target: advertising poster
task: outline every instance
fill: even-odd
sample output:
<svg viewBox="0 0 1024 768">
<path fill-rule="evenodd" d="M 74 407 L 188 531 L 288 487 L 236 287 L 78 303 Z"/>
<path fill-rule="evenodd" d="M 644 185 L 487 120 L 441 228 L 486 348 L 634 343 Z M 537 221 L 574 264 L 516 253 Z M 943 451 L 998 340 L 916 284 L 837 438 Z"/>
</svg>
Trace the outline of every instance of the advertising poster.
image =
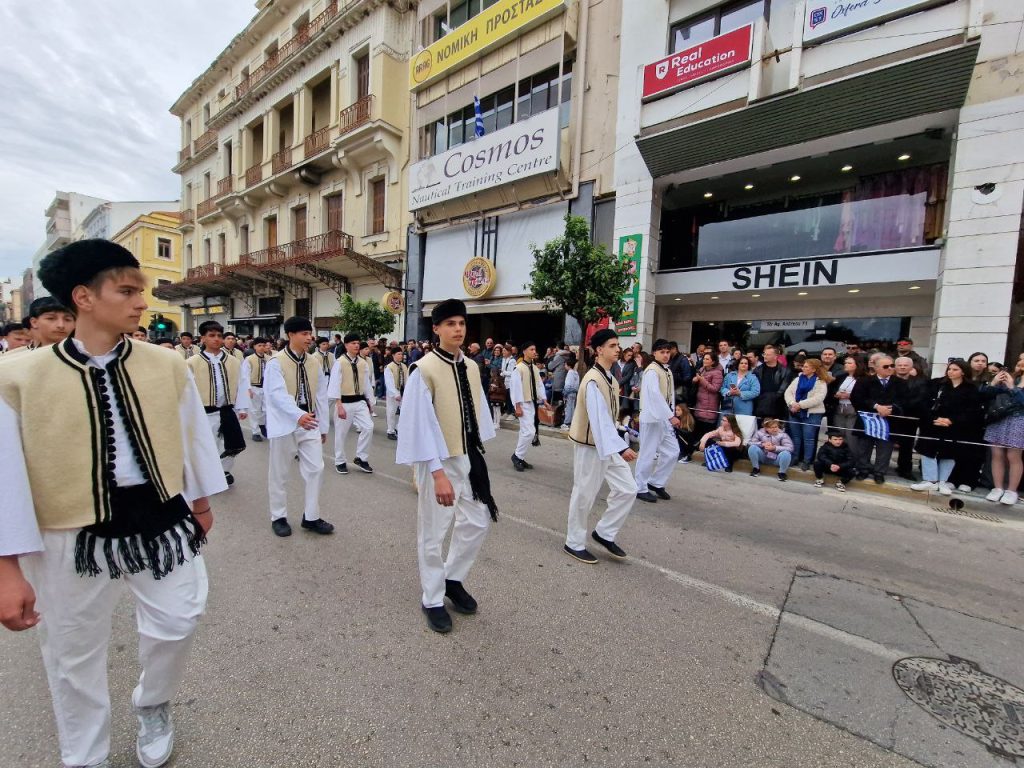
<svg viewBox="0 0 1024 768">
<path fill-rule="evenodd" d="M 619 335 L 635 335 L 637 330 L 637 310 L 639 299 L 639 278 L 641 265 L 643 236 L 639 234 L 620 236 L 619 243 L 619 257 L 630 263 L 630 272 L 634 276 L 632 287 L 624 296 L 626 303 L 626 309 L 615 325 Z"/>
</svg>

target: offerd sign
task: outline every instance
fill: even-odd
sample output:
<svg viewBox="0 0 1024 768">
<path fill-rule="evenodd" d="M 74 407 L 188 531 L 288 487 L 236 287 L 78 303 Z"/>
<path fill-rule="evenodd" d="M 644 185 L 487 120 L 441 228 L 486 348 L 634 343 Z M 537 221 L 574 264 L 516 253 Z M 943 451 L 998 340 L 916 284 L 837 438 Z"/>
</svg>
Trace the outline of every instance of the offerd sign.
<svg viewBox="0 0 1024 768">
<path fill-rule="evenodd" d="M 508 36 L 536 26 L 563 11 L 567 0 L 500 0 L 428 47 L 412 58 L 410 68 L 410 87 L 413 92 L 435 81 L 450 71 L 473 61 L 504 42 Z"/>
<path fill-rule="evenodd" d="M 643 100 L 673 92 L 710 78 L 720 76 L 750 63 L 753 34 L 753 24 L 729 32 L 692 47 L 674 53 L 645 67 L 643 82 Z"/>
</svg>

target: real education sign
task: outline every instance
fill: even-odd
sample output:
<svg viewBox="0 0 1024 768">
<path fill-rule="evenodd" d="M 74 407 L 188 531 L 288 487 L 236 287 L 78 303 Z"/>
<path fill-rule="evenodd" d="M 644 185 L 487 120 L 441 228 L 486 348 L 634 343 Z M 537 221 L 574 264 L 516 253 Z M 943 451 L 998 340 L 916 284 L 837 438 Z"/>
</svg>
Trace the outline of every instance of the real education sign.
<svg viewBox="0 0 1024 768">
<path fill-rule="evenodd" d="M 413 211 L 452 199 L 547 172 L 557 172 L 559 160 L 559 108 L 553 108 L 530 118 L 466 143 L 413 165 L 410 170 L 410 193 L 409 210 Z"/>
<path fill-rule="evenodd" d="M 648 99 L 691 86 L 701 81 L 727 73 L 750 63 L 753 34 L 753 25 L 746 25 L 695 46 L 678 51 L 660 60 L 646 66 L 644 70 L 642 99 Z"/>
<path fill-rule="evenodd" d="M 435 81 L 449 71 L 474 60 L 503 42 L 507 36 L 540 24 L 564 10 L 566 0 L 500 0 L 441 38 L 414 56 L 410 64 L 410 89 L 415 91 Z"/>
</svg>

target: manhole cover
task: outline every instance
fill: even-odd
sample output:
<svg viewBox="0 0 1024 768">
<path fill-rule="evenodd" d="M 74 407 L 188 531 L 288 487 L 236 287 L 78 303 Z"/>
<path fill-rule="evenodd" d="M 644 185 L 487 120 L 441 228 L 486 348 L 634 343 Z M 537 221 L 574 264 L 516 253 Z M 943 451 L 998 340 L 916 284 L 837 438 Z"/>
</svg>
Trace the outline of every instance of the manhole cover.
<svg viewBox="0 0 1024 768">
<path fill-rule="evenodd" d="M 892 671 L 895 681 L 909 698 L 942 723 L 978 741 L 992 752 L 1005 756 L 1024 757 L 1024 690 L 982 671 L 974 663 L 961 659 L 947 660 L 922 657 L 911 657 L 895 662 Z"/>
</svg>

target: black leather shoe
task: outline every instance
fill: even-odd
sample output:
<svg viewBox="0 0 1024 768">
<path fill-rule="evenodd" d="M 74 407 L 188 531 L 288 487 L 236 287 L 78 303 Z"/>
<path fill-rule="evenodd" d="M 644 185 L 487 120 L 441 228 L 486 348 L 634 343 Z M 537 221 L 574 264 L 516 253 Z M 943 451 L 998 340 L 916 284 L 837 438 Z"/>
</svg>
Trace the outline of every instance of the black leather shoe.
<svg viewBox="0 0 1024 768">
<path fill-rule="evenodd" d="M 336 473 L 343 475 L 348 475 L 348 470 L 346 463 L 336 464 Z"/>
<path fill-rule="evenodd" d="M 272 521 L 272 529 L 275 535 L 282 537 L 287 537 L 292 535 L 292 529 L 286 518 L 280 518 Z"/>
<path fill-rule="evenodd" d="M 513 454 L 511 458 L 512 463 L 514 468 L 517 472 L 522 472 L 526 470 L 525 464 L 523 461 Z"/>
<path fill-rule="evenodd" d="M 622 560 L 626 559 L 627 555 L 615 542 L 607 540 L 597 534 L 595 529 L 591 535 L 592 539 L 605 548 L 612 557 Z"/>
<path fill-rule="evenodd" d="M 520 460 L 521 463 L 525 470 L 531 470 L 534 468 L 533 465 L 528 462 L 524 460 Z"/>
<path fill-rule="evenodd" d="M 459 613 L 469 615 L 475 614 L 477 610 L 477 602 L 464 588 L 461 582 L 450 580 L 446 580 L 445 596 L 451 601 L 453 609 Z"/>
<path fill-rule="evenodd" d="M 885 478 L 884 474 L 875 474 L 873 477 L 875 484 L 881 485 L 885 483 Z"/>
<path fill-rule="evenodd" d="M 233 475 L 229 472 L 224 472 L 225 479 L 229 487 L 233 485 L 235 481 Z"/>
<path fill-rule="evenodd" d="M 575 550 L 570 548 L 568 545 L 564 545 L 563 550 L 565 553 L 577 560 L 587 564 L 595 564 L 599 561 L 595 556 L 586 549 Z"/>
<path fill-rule="evenodd" d="M 369 465 L 368 461 L 360 459 L 358 457 L 354 459 L 354 463 L 362 472 L 367 473 L 373 473 L 373 468 Z"/>
<path fill-rule="evenodd" d="M 750 475 L 752 477 L 758 477 L 760 474 L 760 469 L 755 467 L 751 470 Z"/>
<path fill-rule="evenodd" d="M 669 500 L 672 498 L 663 487 L 657 487 L 648 485 L 649 491 L 653 492 L 657 497 L 663 500 Z"/>
<path fill-rule="evenodd" d="M 443 606 L 429 608 L 422 606 L 420 607 L 425 615 L 428 627 L 435 632 L 443 634 L 451 631 L 452 627 L 451 617 Z"/>
<path fill-rule="evenodd" d="M 635 497 L 639 500 L 650 503 L 656 503 L 659 498 L 649 491 L 645 491 L 647 492 L 637 493 Z"/>
<path fill-rule="evenodd" d="M 783 472 L 779 472 L 778 475 L 778 479 L 783 482 L 786 482 L 788 479 L 787 474 Z"/>
<path fill-rule="evenodd" d="M 263 442 L 264 438 L 263 437 L 260 433 L 256 433 L 251 435 L 251 438 L 253 442 Z"/>
<path fill-rule="evenodd" d="M 332 534 L 334 531 L 334 525 L 322 519 L 318 519 L 314 521 L 308 521 L 303 518 L 301 526 L 304 530 L 310 531 L 318 534 L 325 535 Z"/>
<path fill-rule="evenodd" d="M 387 433 L 387 439 L 390 440 L 397 440 L 397 434 L 395 433 Z"/>
</svg>

